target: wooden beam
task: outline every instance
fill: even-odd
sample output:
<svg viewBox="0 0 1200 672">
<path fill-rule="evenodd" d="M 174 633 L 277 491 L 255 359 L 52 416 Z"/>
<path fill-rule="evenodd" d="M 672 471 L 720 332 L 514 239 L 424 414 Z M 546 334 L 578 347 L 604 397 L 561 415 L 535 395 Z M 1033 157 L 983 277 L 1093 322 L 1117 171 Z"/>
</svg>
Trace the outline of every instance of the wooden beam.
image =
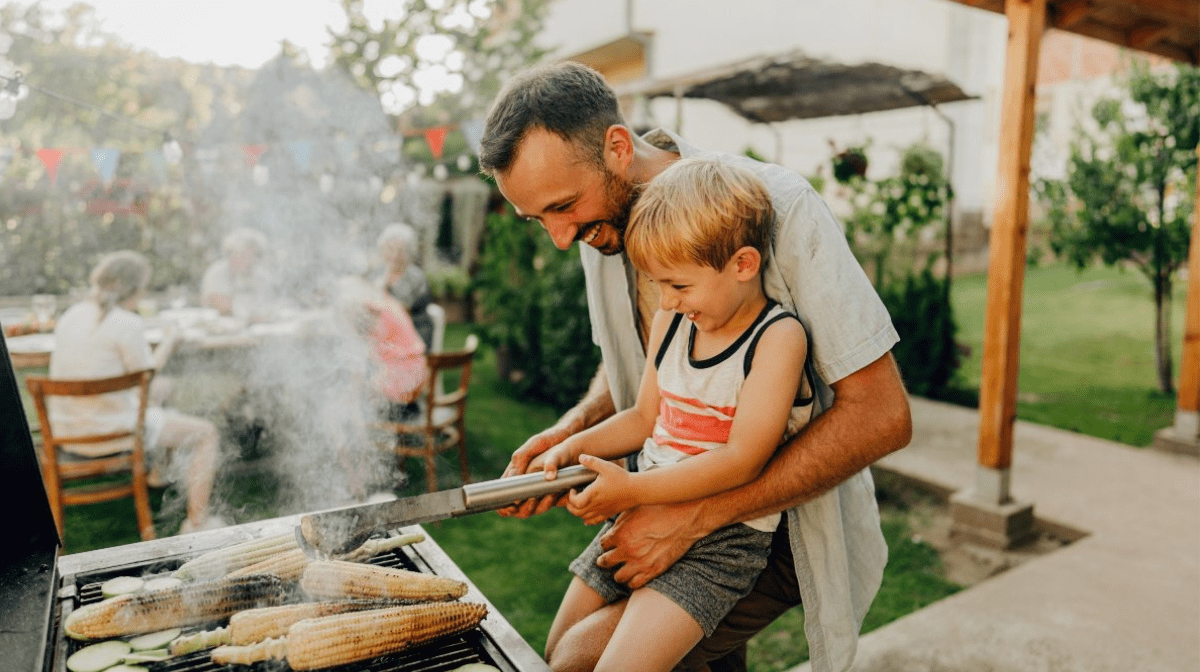
<svg viewBox="0 0 1200 672">
<path fill-rule="evenodd" d="M 1077 24 L 1088 16 L 1090 9 L 1088 0 L 1066 0 L 1055 5 L 1051 25 L 1057 28 L 1066 30 Z"/>
<path fill-rule="evenodd" d="M 1146 50 L 1166 38 L 1173 30 L 1170 26 L 1164 24 L 1151 22 L 1139 25 L 1131 29 L 1127 38 L 1127 44 L 1132 48 L 1142 50 Z"/>
<path fill-rule="evenodd" d="M 1005 81 L 1001 104 L 1000 156 L 996 182 L 997 189 L 991 235 L 980 403 L 979 464 L 990 469 L 1007 469 L 1011 464 L 1017 381 L 1028 212 L 1030 155 L 1035 124 L 1035 93 L 1039 52 L 1046 19 L 1046 0 L 1007 0 L 1006 13 L 1009 24 L 1005 66 Z"/>
<path fill-rule="evenodd" d="M 1188 272 L 1188 282 L 1184 338 L 1180 368 L 1177 398 L 1177 410 L 1187 412 L 1200 412 L 1200 172 L 1198 172 L 1194 208 L 1194 216 L 1189 249 Z M 1196 152 L 1200 159 L 1200 146 Z"/>
</svg>

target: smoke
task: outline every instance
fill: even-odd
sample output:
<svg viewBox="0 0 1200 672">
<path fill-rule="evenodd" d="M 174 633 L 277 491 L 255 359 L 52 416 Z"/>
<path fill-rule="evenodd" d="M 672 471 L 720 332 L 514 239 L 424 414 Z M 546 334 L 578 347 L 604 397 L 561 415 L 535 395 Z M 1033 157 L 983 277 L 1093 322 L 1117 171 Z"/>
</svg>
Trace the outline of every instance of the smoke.
<svg viewBox="0 0 1200 672">
<path fill-rule="evenodd" d="M 267 320 L 256 327 L 261 337 L 255 346 L 224 357 L 238 372 L 241 389 L 223 404 L 229 422 L 251 425 L 250 442 L 269 454 L 264 461 L 279 482 L 276 514 L 327 508 L 362 500 L 364 495 L 400 485 L 388 441 L 371 427 L 385 402 L 371 391 L 369 345 L 362 334 L 333 311 L 339 277 L 363 274 L 374 255 L 374 240 L 385 225 L 407 220 L 430 242 L 440 216 L 441 198 L 423 185 L 403 179 L 399 142 L 377 100 L 332 71 L 319 73 L 280 57 L 259 70 L 241 111 L 219 114 L 204 134 L 208 146 L 256 145 L 252 169 L 232 176 L 219 169 L 198 170 L 191 190 L 206 200 L 196 210 L 213 214 L 217 236 L 242 226 L 260 230 L 269 240 L 263 262 L 272 280 L 270 305 L 259 306 Z M 234 496 L 222 503 L 218 487 L 210 508 L 219 513 L 239 505 Z M 242 460 L 247 446 L 223 445 L 227 460 Z"/>
</svg>

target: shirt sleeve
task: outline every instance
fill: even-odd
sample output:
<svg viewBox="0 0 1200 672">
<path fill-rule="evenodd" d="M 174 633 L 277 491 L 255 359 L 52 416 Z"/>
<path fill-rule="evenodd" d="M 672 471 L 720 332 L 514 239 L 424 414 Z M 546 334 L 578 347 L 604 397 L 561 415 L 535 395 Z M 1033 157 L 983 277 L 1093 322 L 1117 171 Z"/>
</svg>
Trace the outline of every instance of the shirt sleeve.
<svg viewBox="0 0 1200 672">
<path fill-rule="evenodd" d="M 886 308 L 850 250 L 842 228 L 818 194 L 805 184 L 789 199 L 777 200 L 777 221 L 775 237 L 766 272 L 766 292 L 800 317 L 810 336 L 811 354 L 816 371 L 826 383 L 833 383 L 866 366 L 886 354 L 899 339 Z"/>
</svg>

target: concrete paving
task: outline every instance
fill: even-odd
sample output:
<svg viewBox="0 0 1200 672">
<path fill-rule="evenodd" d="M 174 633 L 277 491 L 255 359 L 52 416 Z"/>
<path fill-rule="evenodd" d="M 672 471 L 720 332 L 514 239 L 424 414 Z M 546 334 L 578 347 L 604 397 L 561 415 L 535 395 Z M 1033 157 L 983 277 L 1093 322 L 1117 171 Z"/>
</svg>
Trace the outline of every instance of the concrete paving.
<svg viewBox="0 0 1200 672">
<path fill-rule="evenodd" d="M 1200 462 L 1196 457 L 1134 447 L 1030 423 L 1016 423 L 1010 493 L 1017 501 L 1033 503 L 1036 519 L 1072 528 L 1088 535 L 1061 549 L 1031 560 L 861 637 L 853 672 L 1200 672 Z M 975 479 L 978 414 L 974 410 L 913 397 L 914 438 L 911 445 L 881 462 L 883 468 L 948 490 L 970 489 Z M 804 664 L 791 672 L 809 672 Z"/>
</svg>

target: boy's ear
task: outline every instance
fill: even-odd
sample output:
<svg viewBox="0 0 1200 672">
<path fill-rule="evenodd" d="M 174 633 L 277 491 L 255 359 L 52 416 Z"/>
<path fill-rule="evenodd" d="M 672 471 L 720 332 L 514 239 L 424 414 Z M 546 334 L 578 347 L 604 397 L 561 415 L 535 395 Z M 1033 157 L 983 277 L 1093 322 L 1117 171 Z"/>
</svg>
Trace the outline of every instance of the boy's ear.
<svg viewBox="0 0 1200 672">
<path fill-rule="evenodd" d="M 758 274 L 761 267 L 762 260 L 761 255 L 758 250 L 753 247 L 745 246 L 736 251 L 734 257 L 734 262 L 736 266 L 737 279 L 743 281 L 748 281 Z"/>
</svg>

